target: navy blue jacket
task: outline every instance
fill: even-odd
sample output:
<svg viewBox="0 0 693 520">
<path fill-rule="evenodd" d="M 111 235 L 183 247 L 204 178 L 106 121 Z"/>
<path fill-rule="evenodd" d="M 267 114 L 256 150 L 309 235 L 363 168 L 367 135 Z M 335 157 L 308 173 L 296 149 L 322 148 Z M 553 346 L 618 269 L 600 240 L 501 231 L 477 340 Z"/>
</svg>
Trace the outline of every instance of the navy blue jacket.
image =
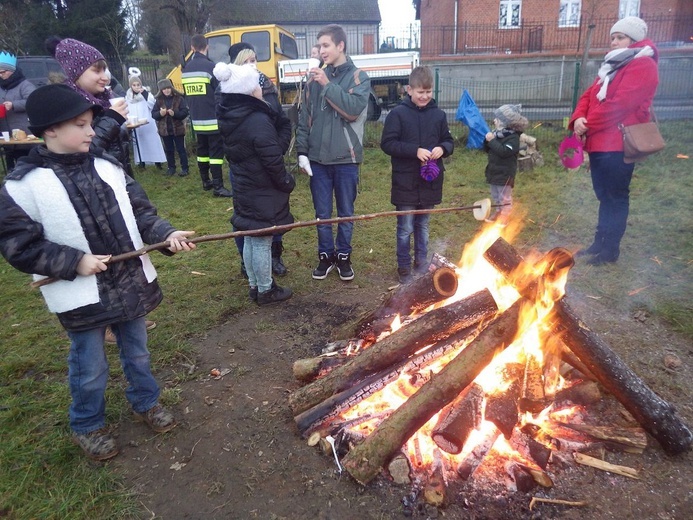
<svg viewBox="0 0 693 520">
<path fill-rule="evenodd" d="M 441 203 L 444 177 L 444 167 L 442 158 L 437 161 L 440 172 L 439 176 L 432 181 L 427 181 L 420 176 L 421 163 L 417 157 L 417 152 L 420 147 L 430 150 L 439 145 L 444 151 L 443 158 L 452 155 L 454 148 L 454 142 L 448 126 L 446 114 L 438 108 L 435 100 L 431 100 L 424 108 L 418 108 L 408 95 L 400 104 L 390 111 L 384 125 L 381 140 L 381 149 L 387 154 L 391 156 L 392 174 L 391 203 L 395 205 L 433 205 Z"/>
</svg>

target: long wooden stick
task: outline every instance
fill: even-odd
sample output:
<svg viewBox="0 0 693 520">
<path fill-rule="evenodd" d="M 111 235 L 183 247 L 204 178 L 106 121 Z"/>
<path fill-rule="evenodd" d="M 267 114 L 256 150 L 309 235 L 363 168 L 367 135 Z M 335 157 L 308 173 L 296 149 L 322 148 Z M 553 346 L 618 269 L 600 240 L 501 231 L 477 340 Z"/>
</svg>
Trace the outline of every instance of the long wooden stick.
<svg viewBox="0 0 693 520">
<path fill-rule="evenodd" d="M 382 217 L 438 213 L 445 213 L 478 209 L 482 206 L 476 202 L 474 205 L 457 207 L 396 211 L 391 211 L 326 219 L 318 219 L 307 221 L 300 221 L 289 224 L 251 230 L 237 231 L 221 234 L 207 235 L 185 240 L 185 242 L 197 244 L 205 242 L 231 239 L 238 237 L 271 235 L 280 234 L 293 229 L 321 225 L 328 225 L 372 219 Z M 148 245 L 131 252 L 112 256 L 106 263 L 114 263 L 133 259 L 153 251 L 168 248 L 170 244 L 169 240 L 159 243 Z M 56 282 L 59 278 L 49 277 L 31 283 L 31 288 L 38 288 Z M 490 207 L 499 207 L 505 204 L 493 205 Z"/>
</svg>

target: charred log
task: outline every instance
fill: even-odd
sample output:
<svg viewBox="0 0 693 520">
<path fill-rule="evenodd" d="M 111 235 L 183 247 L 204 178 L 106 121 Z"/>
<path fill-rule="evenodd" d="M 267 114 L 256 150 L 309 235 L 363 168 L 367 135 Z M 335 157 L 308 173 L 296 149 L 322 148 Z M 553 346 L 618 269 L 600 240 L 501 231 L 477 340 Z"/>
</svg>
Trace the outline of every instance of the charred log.
<svg viewBox="0 0 693 520">
<path fill-rule="evenodd" d="M 496 354 L 508 346 L 514 338 L 518 330 L 518 318 L 521 302 L 517 302 L 489 325 L 445 367 L 378 426 L 366 440 L 349 453 L 343 462 L 344 467 L 358 482 L 365 484 L 377 475 L 380 470 L 410 437 L 428 421 L 431 417 L 454 399 L 462 390 L 466 388 L 493 359 Z"/>
<path fill-rule="evenodd" d="M 483 438 L 481 442 L 474 446 L 472 449 L 458 465 L 456 472 L 460 479 L 465 480 L 469 479 L 480 465 L 495 443 L 497 439 L 501 434 L 500 430 L 494 428 L 490 433 Z"/>
<path fill-rule="evenodd" d="M 447 453 L 456 454 L 460 453 L 471 432 L 480 427 L 482 419 L 482 410 L 484 394 L 483 390 L 478 384 L 472 384 L 465 389 L 456 399 L 441 412 L 440 418 L 432 433 L 432 438 L 439 448 Z"/>
<path fill-rule="evenodd" d="M 511 382 L 510 386 L 504 391 L 500 393 L 487 396 L 487 400 L 485 408 L 485 419 L 495 424 L 506 438 L 510 438 L 513 430 L 517 424 L 519 416 L 519 412 L 518 408 L 522 387 L 521 382 L 523 365 L 513 364 L 504 368 L 505 373 L 504 379 Z"/>
<path fill-rule="evenodd" d="M 446 339 L 455 333 L 484 319 L 489 318 L 497 312 L 497 306 L 489 290 L 483 290 L 467 298 L 427 313 L 407 326 L 402 328 L 361 352 L 358 356 L 319 379 L 293 392 L 289 397 L 289 404 L 295 415 L 305 411 L 337 393 L 347 389 L 369 375 L 383 370 L 408 357 L 415 352 L 429 344 Z"/>
<path fill-rule="evenodd" d="M 405 285 L 401 285 L 376 309 L 359 321 L 355 330 L 355 336 L 370 343 L 374 343 L 382 333 L 390 330 L 393 319 L 398 315 L 402 318 L 423 310 L 436 303 L 453 296 L 457 290 L 457 277 L 454 270 L 447 267 L 441 267 L 432 272 L 429 272 Z"/>
<path fill-rule="evenodd" d="M 668 454 L 678 454 L 690 450 L 693 439 L 693 434 L 677 413 L 675 408 L 655 393 L 594 333 L 581 321 L 564 297 L 555 303 L 553 310 L 553 330 L 596 378 L 598 382 L 616 398 L 647 432 L 655 438 Z M 537 288 L 537 280 L 530 280 L 523 276 L 515 276 L 514 273 L 528 272 L 523 269 L 518 269 L 524 261 L 513 247 L 501 237 L 485 252 L 484 257 L 512 282 L 521 294 L 530 299 Z M 547 255 L 556 266 L 564 265 L 572 260 L 567 252 L 554 250 Z"/>
</svg>

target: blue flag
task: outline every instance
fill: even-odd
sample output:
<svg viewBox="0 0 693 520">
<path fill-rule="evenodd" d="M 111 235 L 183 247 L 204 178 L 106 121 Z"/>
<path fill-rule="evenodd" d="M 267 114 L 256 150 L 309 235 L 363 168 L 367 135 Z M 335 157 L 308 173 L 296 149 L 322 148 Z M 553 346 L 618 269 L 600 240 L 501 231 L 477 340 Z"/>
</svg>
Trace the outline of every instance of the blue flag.
<svg viewBox="0 0 693 520">
<path fill-rule="evenodd" d="M 476 104 L 466 89 L 462 93 L 456 115 L 456 119 L 469 127 L 469 135 L 467 143 L 467 148 L 472 149 L 482 149 L 485 138 L 485 136 L 490 130 L 486 122 L 481 115 Z"/>
</svg>

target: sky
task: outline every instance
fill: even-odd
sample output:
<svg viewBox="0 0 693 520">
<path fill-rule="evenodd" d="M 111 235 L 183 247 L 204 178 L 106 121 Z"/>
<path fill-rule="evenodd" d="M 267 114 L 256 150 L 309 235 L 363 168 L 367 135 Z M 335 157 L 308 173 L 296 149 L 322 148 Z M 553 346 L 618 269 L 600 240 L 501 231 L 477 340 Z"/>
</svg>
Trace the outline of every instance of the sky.
<svg viewBox="0 0 693 520">
<path fill-rule="evenodd" d="M 402 27 L 415 21 L 415 10 L 411 0 L 378 0 L 382 20 L 382 24 L 384 28 L 391 25 L 398 27 Z"/>
</svg>

